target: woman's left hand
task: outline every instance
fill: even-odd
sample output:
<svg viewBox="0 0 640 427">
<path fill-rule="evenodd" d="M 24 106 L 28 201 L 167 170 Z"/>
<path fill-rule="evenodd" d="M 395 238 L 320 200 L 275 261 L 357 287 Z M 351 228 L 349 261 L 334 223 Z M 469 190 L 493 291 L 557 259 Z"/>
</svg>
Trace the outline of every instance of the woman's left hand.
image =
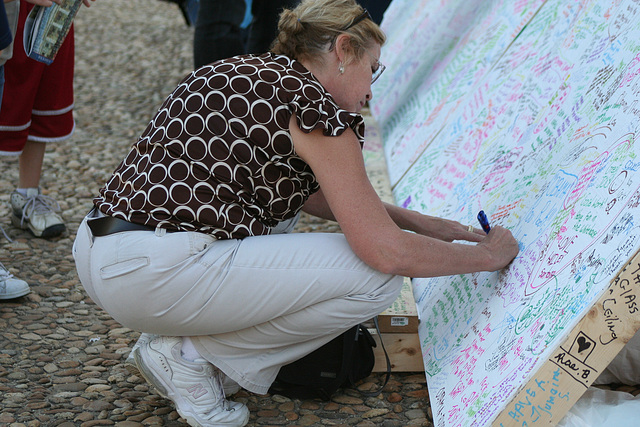
<svg viewBox="0 0 640 427">
<path fill-rule="evenodd" d="M 480 242 L 486 237 L 486 233 L 481 229 L 468 225 L 464 225 L 457 221 L 441 218 L 423 215 L 422 220 L 418 223 L 419 227 L 413 231 L 445 241 L 450 242 L 457 240 L 461 240 L 473 242 Z"/>
<path fill-rule="evenodd" d="M 478 242 L 482 241 L 486 238 L 486 234 L 481 228 L 471 225 L 464 225 L 457 221 L 427 215 L 391 204 L 385 203 L 387 211 L 396 224 L 403 229 L 412 231 L 416 233 L 438 239 L 447 242 L 452 242 L 456 240 L 461 240 L 473 242 Z"/>
</svg>

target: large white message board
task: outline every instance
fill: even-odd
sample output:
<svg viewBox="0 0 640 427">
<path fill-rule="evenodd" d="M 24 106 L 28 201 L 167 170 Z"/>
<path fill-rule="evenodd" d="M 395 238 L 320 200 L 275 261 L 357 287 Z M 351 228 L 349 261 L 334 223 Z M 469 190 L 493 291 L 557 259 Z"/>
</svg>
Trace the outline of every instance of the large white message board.
<svg viewBox="0 0 640 427">
<path fill-rule="evenodd" d="M 396 203 L 409 208 L 477 225 L 476 214 L 483 208 L 492 222 L 510 228 L 519 242 L 520 254 L 511 266 L 502 272 L 413 280 L 414 293 L 421 319 L 419 330 L 434 419 L 437 426 L 489 425 L 542 365 L 603 294 L 620 268 L 640 247 L 640 146 L 636 140 L 640 127 L 640 0 L 526 1 L 477 1 L 393 0 L 382 25 L 390 41 L 383 49 L 382 61 L 389 68 L 375 88 L 372 111 L 382 127 L 384 148 Z M 605 343 L 607 337 L 583 337 L 574 350 L 583 353 Z M 547 419 L 541 411 L 539 418 L 512 416 L 515 425 L 540 425 Z M 575 380 L 588 385 L 599 372 L 591 370 Z M 616 339 L 613 327 L 609 339 Z"/>
</svg>

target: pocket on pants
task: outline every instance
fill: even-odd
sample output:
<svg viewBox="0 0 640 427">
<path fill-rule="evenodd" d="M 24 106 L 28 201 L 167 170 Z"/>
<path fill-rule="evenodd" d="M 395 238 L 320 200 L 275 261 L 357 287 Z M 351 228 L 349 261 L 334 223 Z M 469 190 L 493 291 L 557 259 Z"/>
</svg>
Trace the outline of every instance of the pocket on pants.
<svg viewBox="0 0 640 427">
<path fill-rule="evenodd" d="M 105 266 L 100 269 L 100 275 L 102 279 L 110 279 L 134 272 L 149 265 L 150 262 L 149 257 L 137 257 Z"/>
</svg>

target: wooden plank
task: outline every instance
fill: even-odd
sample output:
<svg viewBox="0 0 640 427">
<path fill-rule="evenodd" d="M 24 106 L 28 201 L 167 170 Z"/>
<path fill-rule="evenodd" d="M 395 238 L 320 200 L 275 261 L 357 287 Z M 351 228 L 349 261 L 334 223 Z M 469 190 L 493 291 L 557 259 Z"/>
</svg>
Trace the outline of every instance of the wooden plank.
<svg viewBox="0 0 640 427">
<path fill-rule="evenodd" d="M 640 252 L 637 252 L 615 277 L 598 301 L 571 332 L 565 341 L 557 348 L 543 365 L 497 417 L 494 426 L 523 426 L 556 425 L 640 328 Z"/>
<path fill-rule="evenodd" d="M 424 372 L 424 366 L 420 346 L 420 341 L 417 333 L 382 333 L 382 338 L 390 360 L 393 372 Z M 386 372 L 387 368 L 385 355 L 380 342 L 380 338 L 375 329 L 369 329 L 376 342 L 374 353 L 376 361 L 372 372 Z"/>
<path fill-rule="evenodd" d="M 405 278 L 401 292 L 398 297 L 390 307 L 378 316 L 379 327 L 382 333 L 415 333 L 417 337 L 419 319 L 411 283 L 409 278 Z"/>
</svg>

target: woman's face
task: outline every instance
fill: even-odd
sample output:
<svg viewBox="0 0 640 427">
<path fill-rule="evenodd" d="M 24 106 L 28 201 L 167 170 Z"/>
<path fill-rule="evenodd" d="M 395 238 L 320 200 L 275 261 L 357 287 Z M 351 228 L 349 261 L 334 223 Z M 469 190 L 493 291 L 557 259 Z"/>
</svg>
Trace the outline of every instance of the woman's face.
<svg viewBox="0 0 640 427">
<path fill-rule="evenodd" d="M 366 102 L 372 98 L 371 85 L 373 72 L 379 67 L 380 45 L 376 44 L 366 50 L 364 55 L 359 60 L 355 60 L 344 66 L 344 73 L 337 75 L 333 82 L 335 87 L 330 92 L 340 107 L 348 111 L 355 112 L 360 112 L 365 105 Z"/>
</svg>

